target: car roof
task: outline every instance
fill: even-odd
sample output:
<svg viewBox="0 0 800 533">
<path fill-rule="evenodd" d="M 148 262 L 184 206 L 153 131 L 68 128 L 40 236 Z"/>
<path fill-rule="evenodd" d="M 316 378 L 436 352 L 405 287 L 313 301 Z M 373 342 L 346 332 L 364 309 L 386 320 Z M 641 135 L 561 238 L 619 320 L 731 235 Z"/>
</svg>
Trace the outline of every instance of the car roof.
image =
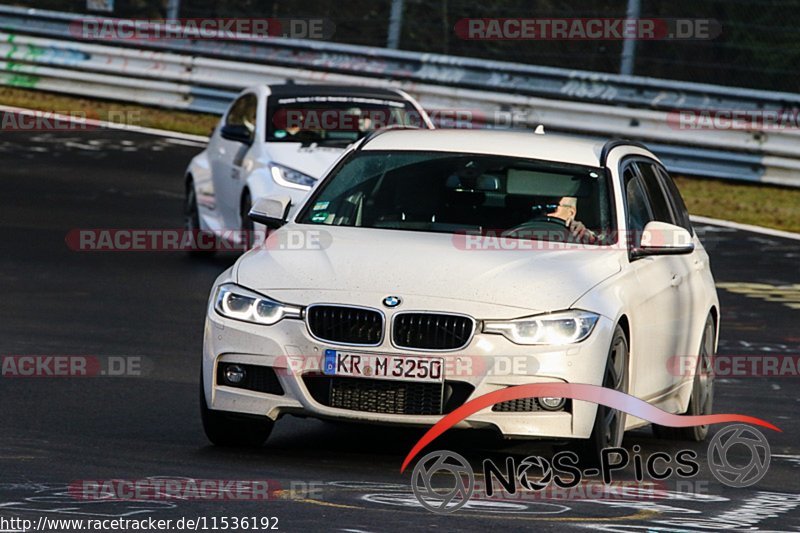
<svg viewBox="0 0 800 533">
<path fill-rule="evenodd" d="M 283 84 L 279 85 L 269 85 L 270 95 L 278 97 L 329 96 L 352 96 L 364 98 L 378 98 L 389 99 L 399 101 L 405 101 L 405 97 L 399 91 L 392 89 L 336 85 L 292 84 Z"/>
<path fill-rule="evenodd" d="M 597 140 L 550 134 L 535 134 L 531 131 L 490 130 L 484 129 L 444 129 L 432 130 L 410 129 L 384 130 L 365 141 L 361 146 L 361 150 L 412 150 L 499 155 L 568 163 L 596 167 L 602 166 L 603 147 L 610 142 L 604 140 Z M 631 146 L 642 148 L 631 141 Z"/>
</svg>

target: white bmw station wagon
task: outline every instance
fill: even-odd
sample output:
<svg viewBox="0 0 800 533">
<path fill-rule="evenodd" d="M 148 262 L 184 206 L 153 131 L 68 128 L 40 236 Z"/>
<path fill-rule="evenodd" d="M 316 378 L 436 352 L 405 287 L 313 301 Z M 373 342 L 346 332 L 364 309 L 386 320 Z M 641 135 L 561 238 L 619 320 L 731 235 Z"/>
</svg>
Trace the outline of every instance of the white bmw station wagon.
<svg viewBox="0 0 800 533">
<path fill-rule="evenodd" d="M 596 142 L 546 134 L 504 131 L 391 129 L 375 132 L 349 148 L 302 202 L 294 204 L 288 195 L 257 200 L 249 216 L 274 230 L 264 244 L 246 253 L 214 283 L 207 310 L 201 378 L 201 411 L 206 434 L 213 443 L 261 445 L 280 416 L 290 414 L 387 425 L 429 426 L 471 399 L 502 388 L 531 383 L 578 383 L 602 386 L 631 394 L 671 413 L 711 414 L 714 382 L 708 370 L 719 330 L 719 307 L 708 256 L 694 232 L 681 196 L 662 164 L 646 147 L 627 141 Z M 620 444 L 625 431 L 649 423 L 601 405 L 552 397 L 502 402 L 468 416 L 458 427 L 493 428 L 506 438 L 576 439 L 593 453 Z M 654 428 L 660 436 L 703 440 L 708 427 Z M 690 360 L 689 372 L 675 372 L 675 357 Z"/>
</svg>

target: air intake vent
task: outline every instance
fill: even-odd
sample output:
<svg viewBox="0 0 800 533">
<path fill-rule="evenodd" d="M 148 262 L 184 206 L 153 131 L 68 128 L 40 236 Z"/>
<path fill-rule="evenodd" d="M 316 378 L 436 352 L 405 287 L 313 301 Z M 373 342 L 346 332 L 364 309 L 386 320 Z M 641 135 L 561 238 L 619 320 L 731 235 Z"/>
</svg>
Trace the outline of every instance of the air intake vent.
<svg viewBox="0 0 800 533">
<path fill-rule="evenodd" d="M 462 382 L 447 382 L 443 384 L 414 382 L 403 382 L 363 378 L 331 377 L 316 375 L 304 375 L 303 380 L 313 398 L 323 405 L 340 409 L 387 414 L 412 415 L 438 415 L 448 413 L 464 404 L 474 390 L 472 385 Z"/>
</svg>

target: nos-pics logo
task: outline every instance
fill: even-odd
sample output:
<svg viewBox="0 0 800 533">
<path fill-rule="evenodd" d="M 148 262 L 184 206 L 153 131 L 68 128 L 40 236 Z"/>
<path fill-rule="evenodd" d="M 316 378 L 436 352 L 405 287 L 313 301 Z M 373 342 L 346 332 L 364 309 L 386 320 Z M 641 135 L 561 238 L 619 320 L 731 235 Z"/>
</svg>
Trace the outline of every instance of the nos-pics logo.
<svg viewBox="0 0 800 533">
<path fill-rule="evenodd" d="M 730 487 L 741 488 L 753 485 L 762 479 L 768 471 L 771 457 L 769 444 L 765 436 L 751 425 L 735 424 L 724 428 L 715 434 L 708 447 L 707 456 L 710 470 L 717 480 Z M 446 514 L 454 512 L 467 504 L 475 491 L 475 475 L 470 463 L 462 456 L 452 451 L 438 450 L 424 456 L 414 467 L 411 480 L 413 494 L 422 506 L 435 513 Z M 553 478 L 553 472 L 549 461 L 538 456 L 524 458 L 515 470 L 517 484 L 526 490 L 535 491 L 544 490 Z M 732 460 L 731 449 L 735 447 L 739 450 L 747 450 L 745 456 Z M 532 470 L 541 474 L 530 479 Z"/>
</svg>

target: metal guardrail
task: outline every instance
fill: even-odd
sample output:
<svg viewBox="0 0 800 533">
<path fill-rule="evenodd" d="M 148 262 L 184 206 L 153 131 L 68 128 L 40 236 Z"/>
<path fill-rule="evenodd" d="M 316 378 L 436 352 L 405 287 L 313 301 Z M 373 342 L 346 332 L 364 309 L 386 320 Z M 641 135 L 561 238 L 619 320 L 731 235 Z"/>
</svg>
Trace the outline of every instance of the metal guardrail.
<svg viewBox="0 0 800 533">
<path fill-rule="evenodd" d="M 73 14 L 0 6 L 0 84 L 143 103 L 177 109 L 221 114 L 239 89 L 256 83 L 280 83 L 290 79 L 298 83 L 319 82 L 400 87 L 417 97 L 426 109 L 472 110 L 491 116 L 499 112 L 525 117 L 521 125 L 545 124 L 547 129 L 594 137 L 623 136 L 647 142 L 672 171 L 694 175 L 800 185 L 800 132 L 791 129 L 767 131 L 677 129 L 673 122 L 675 110 L 759 110 L 800 109 L 800 95 L 751 90 L 427 54 L 314 41 L 285 39 L 211 41 L 186 39 L 123 41 L 88 40 L 76 38 L 74 25 L 85 17 Z"/>
</svg>

